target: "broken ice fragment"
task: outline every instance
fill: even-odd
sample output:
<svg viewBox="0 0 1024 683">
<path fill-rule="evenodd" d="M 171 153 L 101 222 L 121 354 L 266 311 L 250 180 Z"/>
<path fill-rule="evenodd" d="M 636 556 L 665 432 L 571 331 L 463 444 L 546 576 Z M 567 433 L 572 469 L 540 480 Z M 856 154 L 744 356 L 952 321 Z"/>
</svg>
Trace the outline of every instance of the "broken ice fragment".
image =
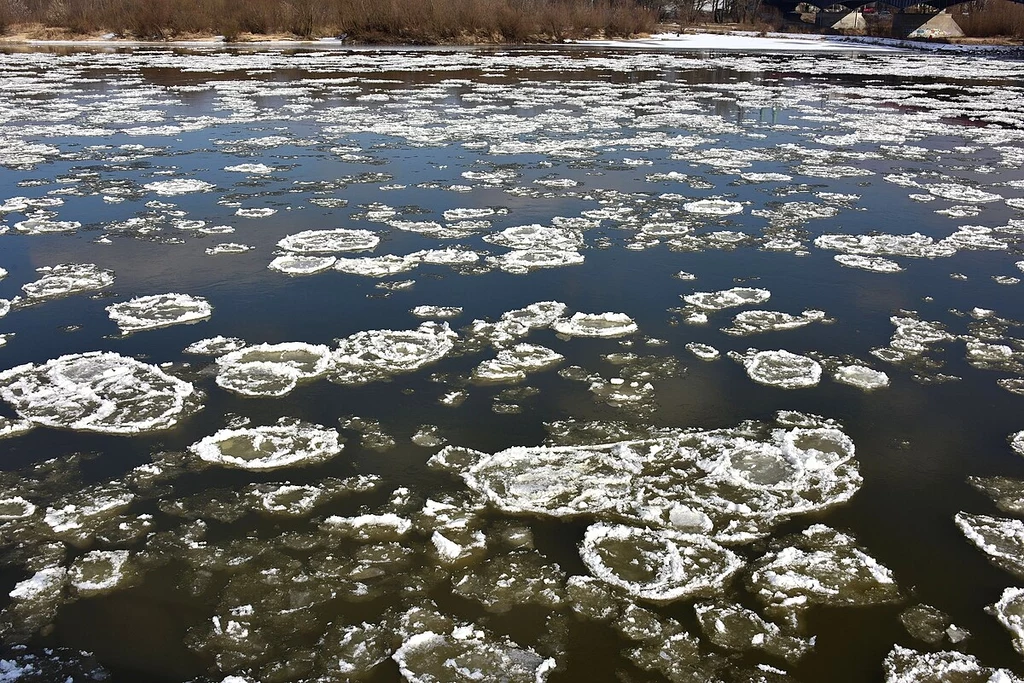
<svg viewBox="0 0 1024 683">
<path fill-rule="evenodd" d="M 65 600 L 64 595 L 67 582 L 67 571 L 61 566 L 48 566 L 37 571 L 30 577 L 16 584 L 9 594 L 11 602 L 4 612 L 5 619 L 10 624 L 4 636 L 9 639 L 13 636 L 26 638 L 50 624 L 55 617 L 59 607 Z"/>
<path fill-rule="evenodd" d="M 370 624 L 365 622 L 361 624 L 345 626 L 337 623 L 331 625 L 318 646 L 318 656 L 323 663 L 328 680 L 359 680 L 369 675 L 374 668 L 392 655 L 394 649 L 390 644 L 392 637 L 391 630 L 384 624 Z"/>
<path fill-rule="evenodd" d="M 940 645 L 946 636 L 946 630 L 951 626 L 951 621 L 948 615 L 933 607 L 926 605 L 915 605 L 903 611 L 900 615 L 900 621 L 909 634 L 913 637 L 934 646 Z"/>
<path fill-rule="evenodd" d="M 122 333 L 126 335 L 136 331 L 160 328 L 180 324 L 191 324 L 210 317 L 212 313 L 212 307 L 205 298 L 175 293 L 138 297 L 125 302 L 111 305 L 106 308 L 110 318 L 118 325 Z"/>
</svg>

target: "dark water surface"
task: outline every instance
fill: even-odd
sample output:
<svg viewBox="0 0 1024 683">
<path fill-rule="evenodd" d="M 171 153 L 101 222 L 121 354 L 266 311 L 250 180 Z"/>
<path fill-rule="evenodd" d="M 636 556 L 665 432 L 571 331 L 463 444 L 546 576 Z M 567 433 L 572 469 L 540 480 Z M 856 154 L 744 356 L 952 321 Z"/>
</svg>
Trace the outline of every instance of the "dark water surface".
<svg viewBox="0 0 1024 683">
<path fill-rule="evenodd" d="M 47 647 L 51 681 L 100 664 L 115 681 L 222 680 L 231 674 L 255 681 L 402 681 L 394 651 L 410 680 L 535 680 L 509 663 L 553 658 L 549 681 L 881 681 L 893 647 L 972 654 L 980 665 L 1024 673 L 1010 633 L 986 609 L 1021 578 L 992 564 L 953 524 L 958 512 L 1014 518 L 967 482 L 968 476 L 1024 478 L 1024 462 L 1007 440 L 1024 426 L 1020 397 L 995 381 L 1024 377 L 1024 301 L 1019 297 L 1024 218 L 1024 65 L 982 58 L 875 51 L 816 54 L 653 53 L 587 49 L 329 51 L 138 49 L 120 51 L 43 49 L 0 53 L 0 295 L 14 305 L 0 321 L 2 370 L 98 350 L 132 357 L 193 385 L 191 402 L 160 428 L 127 435 L 73 425 L 66 404 L 42 413 L 61 388 L 18 403 L 11 372 L 0 376 L 2 428 L 25 416 L 39 425 L 0 441 L 0 506 L 24 499 L 35 511 L 0 521 L 4 653 L 20 666 Z M 567 577 L 592 573 L 578 548 L 594 522 L 660 529 L 668 526 L 630 511 L 520 514 L 449 470 L 426 465 L 443 444 L 410 441 L 424 424 L 450 445 L 492 454 L 514 446 L 580 446 L 699 430 L 736 430 L 754 420 L 748 446 L 763 453 L 778 411 L 798 411 L 819 431 L 840 429 L 856 446 L 852 499 L 767 515 L 750 539 L 725 538 L 717 516 L 707 533 L 745 565 L 710 589 L 658 602 L 599 581 L 615 611 L 596 619 L 565 586 Z M 330 347 L 365 330 L 415 330 L 426 320 L 409 312 L 421 305 L 462 307 L 447 323 L 458 338 L 428 364 L 346 379 L 332 369 L 278 397 L 241 395 L 218 385 L 215 358 L 183 352 L 192 342 L 222 334 L 254 344 L 300 342 Z M 794 612 L 767 606 L 752 568 L 816 523 L 847 533 L 896 583 L 882 598 L 857 581 Z M 339 431 L 344 450 L 320 461 L 261 471 L 204 463 L 189 447 L 221 430 L 271 426 L 283 417 Z M 370 230 L 381 242 L 369 251 L 326 250 L 320 257 L 414 256 L 409 271 L 379 278 L 334 270 L 293 276 L 268 268 L 288 234 L 340 228 Z M 751 609 L 814 647 L 792 660 L 752 647 L 714 643 L 695 617 L 694 604 L 710 599 Z M 545 324 L 512 340 L 476 325 L 543 300 L 563 303 L 564 313 L 625 313 L 637 329 L 615 337 L 566 336 Z M 204 298 L 213 310 L 204 320 L 121 335 L 106 307 L 166 292 Z M 555 572 L 552 592 L 481 598 L 452 587 L 513 555 Z M 309 509 L 273 514 L 253 501 L 252 484 L 309 485 L 375 474 L 374 489 L 337 495 Z M 822 370 L 815 386 L 791 389 L 752 381 L 739 356 L 753 348 L 812 357 Z M 114 273 L 113 284 L 34 301 L 21 289 L 56 264 L 91 264 Z M 481 381 L 473 369 L 519 342 L 547 347 L 565 359 L 516 381 Z M 914 605 L 931 605 L 971 637 L 928 644 L 907 632 L 899 615 Z M 802 327 L 736 336 L 722 332 L 739 312 L 755 309 L 824 317 Z M 770 299 L 694 317 L 682 296 L 737 287 L 767 289 Z M 75 569 L 128 550 L 124 573 L 107 588 L 84 588 Z M 891 355 L 895 318 L 936 322 L 943 334 Z M 345 536 L 324 520 L 372 514 L 412 521 L 404 533 L 369 523 L 362 537 Z M 482 534 L 486 545 L 457 559 L 444 558 L 433 532 Z M 841 365 L 882 370 L 890 384 L 870 391 L 833 380 Z M 447 528 L 422 516 L 428 499 L 450 502 L 468 522 Z M 834 261 L 838 253 L 888 259 L 900 272 L 873 272 Z M 623 632 L 623 620 L 639 605 L 661 626 L 643 637 Z M 635 653 L 669 651 L 681 638 L 693 644 L 687 655 L 659 667 Z M 501 241 L 502 230 L 534 224 L 551 228 L 532 243 Z M 452 621 L 418 628 L 401 616 L 416 607 Z M 153 396 L 136 386 L 118 409 L 128 419 Z M 449 265 L 419 251 L 459 247 L 466 262 Z M 553 252 L 577 263 L 532 269 L 528 258 Z M 376 424 L 394 445 L 382 450 L 351 415 Z M 170 195 L 151 184 L 171 180 L 207 182 Z M 686 348 L 696 341 L 722 353 L 708 363 Z M 88 504 L 114 494 L 125 503 L 89 514 Z M 206 253 L 222 242 L 248 245 L 245 253 Z M 640 396 L 604 398 L 635 379 Z M 491 209 L 459 227 L 457 209 Z M 47 570 L 54 581 L 36 594 L 26 588 Z M 558 438 L 555 420 L 588 427 Z M 32 207 L 16 199 L 61 198 L 60 205 Z M 457 406 L 438 401 L 456 389 L 467 395 Z M 854 246 L 828 235 L 872 235 Z M 62 509 L 76 521 L 72 530 L 54 521 Z M 262 218 L 235 214 L 240 209 L 274 209 Z M 879 237 L 922 235 L 912 246 Z M 579 474 L 571 465 L 545 487 Z"/>
</svg>

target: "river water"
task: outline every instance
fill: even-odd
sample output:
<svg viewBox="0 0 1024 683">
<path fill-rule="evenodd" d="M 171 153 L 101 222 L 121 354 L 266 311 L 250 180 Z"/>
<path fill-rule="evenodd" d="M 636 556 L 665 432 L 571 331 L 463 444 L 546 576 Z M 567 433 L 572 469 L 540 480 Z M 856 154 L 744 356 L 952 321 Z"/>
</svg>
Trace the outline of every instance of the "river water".
<svg viewBox="0 0 1024 683">
<path fill-rule="evenodd" d="M 139 48 L 37 48 L 0 52 L 0 412 L 2 680 L 225 681 L 1004 681 L 1023 674 L 1020 583 L 1024 573 L 1023 417 L 1024 63 L 973 56 L 874 50 L 798 54 L 556 48 L 418 50 Z"/>
</svg>

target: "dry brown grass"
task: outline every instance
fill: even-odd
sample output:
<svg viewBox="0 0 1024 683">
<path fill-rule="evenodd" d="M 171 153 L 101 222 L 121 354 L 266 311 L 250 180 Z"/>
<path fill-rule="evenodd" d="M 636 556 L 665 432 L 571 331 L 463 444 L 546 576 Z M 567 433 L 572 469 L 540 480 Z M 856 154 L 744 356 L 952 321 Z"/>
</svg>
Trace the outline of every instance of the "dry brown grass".
<svg viewBox="0 0 1024 683">
<path fill-rule="evenodd" d="M 1005 37 L 1024 38 L 1024 5 L 1013 3 L 1006 0 L 977 0 L 954 7 L 951 10 L 957 23 L 968 37 Z"/>
<path fill-rule="evenodd" d="M 303 39 L 346 34 L 354 41 L 416 43 L 471 43 L 489 41 L 512 43 L 596 36 L 627 36 L 651 32 L 657 19 L 657 10 L 632 0 L 247 0 L 241 3 L 236 0 L 0 0 L 0 32 L 18 24 L 38 24 L 49 30 L 61 30 L 84 36 L 110 33 L 137 39 L 169 39 L 185 35 L 223 35 L 230 40 L 246 34 L 289 34 Z"/>
</svg>

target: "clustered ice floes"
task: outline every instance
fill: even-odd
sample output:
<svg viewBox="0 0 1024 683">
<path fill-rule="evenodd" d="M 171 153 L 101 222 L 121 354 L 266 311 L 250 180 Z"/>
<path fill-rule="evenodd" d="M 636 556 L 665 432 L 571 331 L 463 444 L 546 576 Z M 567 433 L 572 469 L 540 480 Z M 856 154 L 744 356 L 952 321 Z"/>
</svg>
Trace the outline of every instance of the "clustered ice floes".
<svg viewBox="0 0 1024 683">
<path fill-rule="evenodd" d="M 566 612 L 605 623 L 627 642 L 622 655 L 641 671 L 675 681 L 789 680 L 779 666 L 797 661 L 815 646 L 802 630 L 808 608 L 887 603 L 901 599 L 893 576 L 848 534 L 819 524 L 766 541 L 781 523 L 844 503 L 861 486 L 852 442 L 836 423 L 788 414 L 775 425 L 752 423 L 719 430 L 659 430 L 622 422 L 595 443 L 593 425 L 567 429 L 566 445 L 511 448 L 490 454 L 449 446 L 431 460 L 466 485 L 455 492 L 394 491 L 387 504 L 329 515 L 326 502 L 376 489 L 379 476 L 321 477 L 343 449 L 338 429 L 294 420 L 253 427 L 238 415 L 181 454 L 157 454 L 117 483 L 80 486 L 59 458 L 0 481 L 0 529 L 26 573 L 11 589 L 2 627 L 5 638 L 25 639 L 47 627 L 65 602 L 121 590 L 172 558 L 184 587 L 214 601 L 214 617 L 190 630 L 185 643 L 232 682 L 364 679 L 389 658 L 408 681 L 490 680 L 544 682 L 565 659 Z M 356 143 L 369 135 L 420 148 L 460 146 L 476 159 L 456 182 L 424 181 L 415 189 L 443 193 L 466 203 L 419 217 L 422 209 L 367 202 L 351 218 L 375 227 L 306 230 L 280 238 L 269 268 L 292 276 L 330 272 L 385 280 L 430 265 L 470 274 L 496 269 L 516 276 L 585 262 L 595 248 L 662 249 L 682 253 L 759 249 L 774 257 L 832 257 L 837 276 L 856 283 L 884 274 L 900 282 L 915 259 L 948 259 L 968 251 L 1015 253 L 1024 230 L 1020 217 L 941 231 L 847 234 L 835 218 L 865 207 L 874 173 L 860 162 L 901 164 L 877 175 L 921 209 L 955 221 L 1024 210 L 1022 180 L 989 185 L 925 169 L 929 135 L 962 135 L 965 144 L 944 154 L 970 160 L 983 149 L 997 168 L 1019 169 L 1022 113 L 1013 100 L 1018 70 L 1010 62 L 978 58 L 989 77 L 1010 85 L 984 86 L 887 115 L 891 90 L 858 87 L 856 107 L 828 106 L 828 135 L 799 125 L 820 118 L 822 91 L 837 103 L 852 97 L 847 87 L 822 78 L 812 90 L 783 80 L 699 84 L 626 78 L 637 70 L 721 66 L 745 75 L 774 69 L 775 57 L 665 53 L 631 55 L 438 52 L 352 53 L 339 77 L 337 55 L 270 51 L 257 54 L 203 51 L 48 55 L 44 80 L 20 54 L 1 56 L 13 86 L 2 107 L 13 123 L 0 136 L 0 165 L 26 172 L 52 162 L 106 162 L 120 169 L 167 154 L 171 147 L 110 143 L 111 137 L 158 138 L 259 122 L 260 130 L 210 142 L 240 160 L 222 168 L 243 178 L 220 202 L 232 226 L 189 216 L 189 206 L 218 199 L 215 184 L 168 167 L 133 181 L 88 169 L 41 196 L 2 199 L 0 232 L 41 241 L 98 229 L 97 246 L 125 236 L 176 245 L 298 215 L 263 205 L 275 192 L 251 189 L 290 169 L 295 150 L 328 150 L 338 164 L 380 164 L 377 148 Z M 418 371 L 457 354 L 489 351 L 462 380 L 506 385 L 569 362 L 556 348 L 605 339 L 623 348 L 602 358 L 620 373 L 611 379 L 570 364 L 560 376 L 580 380 L 603 402 L 624 410 L 653 404 L 653 381 L 681 374 L 668 360 L 631 352 L 645 343 L 636 320 L 623 313 L 572 313 L 560 302 L 542 301 L 454 331 L 447 322 L 356 332 L 333 344 L 257 343 L 218 334 L 188 345 L 185 353 L 212 358 L 216 385 L 241 396 L 284 397 L 302 383 L 324 378 L 352 386 Z M 38 425 L 119 435 L 174 429 L 200 406 L 200 393 L 177 372 L 112 352 L 70 354 L 0 372 L 0 395 L 19 417 L 0 417 L 0 437 L 15 437 Z M 968 335 L 912 311 L 893 312 L 893 339 L 872 354 L 923 381 L 940 380 L 939 348 L 962 342 L 971 367 L 1003 372 L 1000 387 L 1024 394 L 1024 365 L 1011 322 L 976 308 Z M 817 385 L 822 374 L 866 391 L 888 386 L 889 376 L 852 358 L 777 350 L 741 352 L 721 338 L 685 343 L 695 358 L 711 361 L 727 353 L 759 384 L 792 389 Z M 1009 517 L 963 512 L 954 520 L 965 536 L 998 566 L 1024 577 L 1024 487 L 1009 477 L 974 477 L 969 481 Z M 918 651 L 895 645 L 882 664 L 887 683 L 1020 680 L 959 651 Z M 100 293 L 113 286 L 114 272 L 91 262 L 48 265 L 11 300 L 0 300 L 0 317 L 63 296 Z M 202 297 L 173 293 L 116 300 L 107 311 L 124 333 L 207 319 L 213 309 Z M 493 615 L 532 605 L 547 609 L 547 621 L 530 644 L 516 644 L 496 618 L 485 627 L 445 615 L 428 597 L 448 590 Z M 0 658 L 0 679 L 100 679 L 104 674 L 79 653 L 56 649 L 43 658 L 15 648 Z M 406 180 L 372 169 L 287 189 L 291 208 L 342 209 L 344 187 L 359 184 L 398 194 Z M 530 520 L 536 517 L 583 522 L 580 574 L 572 576 L 533 546 Z M 76 90 L 116 57 L 118 74 L 151 67 L 220 75 L 159 89 Z M 736 287 L 683 294 L 682 321 L 699 326 L 735 307 L 765 305 L 769 289 Z M 792 313 L 756 309 L 714 322 L 726 336 L 782 333 L 829 320 L 821 310 Z M 767 127 L 709 112 L 708 98 L 751 109 L 784 102 L 796 142 L 762 143 Z M 546 199 L 587 204 L 578 215 L 507 227 L 516 210 L 478 201 L 484 192 L 534 204 Z M 568 77 L 554 89 L 525 80 L 472 82 L 462 74 L 482 67 L 491 75 L 526 69 L 623 75 L 582 86 Z M 200 465 L 241 470 L 242 488 L 187 493 L 170 488 L 175 477 Z M 932 649 L 958 645 L 966 635 L 932 607 L 902 613 Z M 792 70 L 875 78 L 889 67 L 875 61 L 793 56 Z M 273 539 L 209 533 L 210 522 L 232 525 L 251 513 L 304 524 Z M 1019 651 L 1024 647 L 1022 589 L 1009 587 L 990 608 Z M 318 127 L 306 140 L 265 126 L 258 102 L 266 96 L 287 99 L 284 115 Z M 139 208 L 136 216 L 83 227 L 76 197 Z M 921 55 L 913 67 L 924 78 L 974 78 L 977 67 Z M 341 428 L 359 432 L 363 448 L 394 448 L 396 441 L 373 419 L 351 418 Z M 600 177 L 622 165 L 647 185 L 643 192 L 604 188 Z M 380 75 L 410 69 L 409 60 L 438 77 L 400 90 Z M 202 118 L 178 114 L 185 93 L 208 93 L 217 102 Z M 410 439 L 419 448 L 444 444 L 443 427 L 420 425 Z M 458 306 L 416 306 L 414 317 L 445 322 L 462 312 Z M 664 602 L 693 603 L 696 627 L 665 616 Z M 540 155 L 545 176 L 531 180 L 511 155 Z M 418 252 L 368 255 L 390 240 L 417 240 Z M 228 241 L 204 248 L 210 256 L 248 253 L 254 245 Z M 282 82 L 247 77 L 299 64 L 302 74 Z M 400 605 L 372 619 L 362 605 L 386 595 Z M 448 407 L 466 400 L 468 383 L 455 382 L 440 399 Z M 247 479 L 297 471 L 311 474 L 301 482 Z M 897 95 L 910 106 L 924 100 L 918 81 Z M 747 668 L 720 651 L 773 659 Z M 772 199 L 762 202 L 737 196 L 749 182 Z M 531 387 L 502 390 L 508 411 Z M 280 643 L 292 648 L 287 669 L 270 654 Z M 60 136 L 105 142 L 65 150 Z M 681 170 L 647 172 L 663 154 Z M 560 340 L 533 344 L 523 339 L 539 329 Z M 993 282 L 1012 287 L 1020 280 L 1004 271 Z M 409 288 L 411 280 L 391 280 L 387 294 Z M 735 600 L 738 585 L 754 599 L 743 606 Z M 1017 434 L 1010 447 L 1024 454 L 1024 436 Z M 451 107 L 453 90 L 469 107 Z M 962 116 L 984 125 L 953 125 Z"/>
</svg>

